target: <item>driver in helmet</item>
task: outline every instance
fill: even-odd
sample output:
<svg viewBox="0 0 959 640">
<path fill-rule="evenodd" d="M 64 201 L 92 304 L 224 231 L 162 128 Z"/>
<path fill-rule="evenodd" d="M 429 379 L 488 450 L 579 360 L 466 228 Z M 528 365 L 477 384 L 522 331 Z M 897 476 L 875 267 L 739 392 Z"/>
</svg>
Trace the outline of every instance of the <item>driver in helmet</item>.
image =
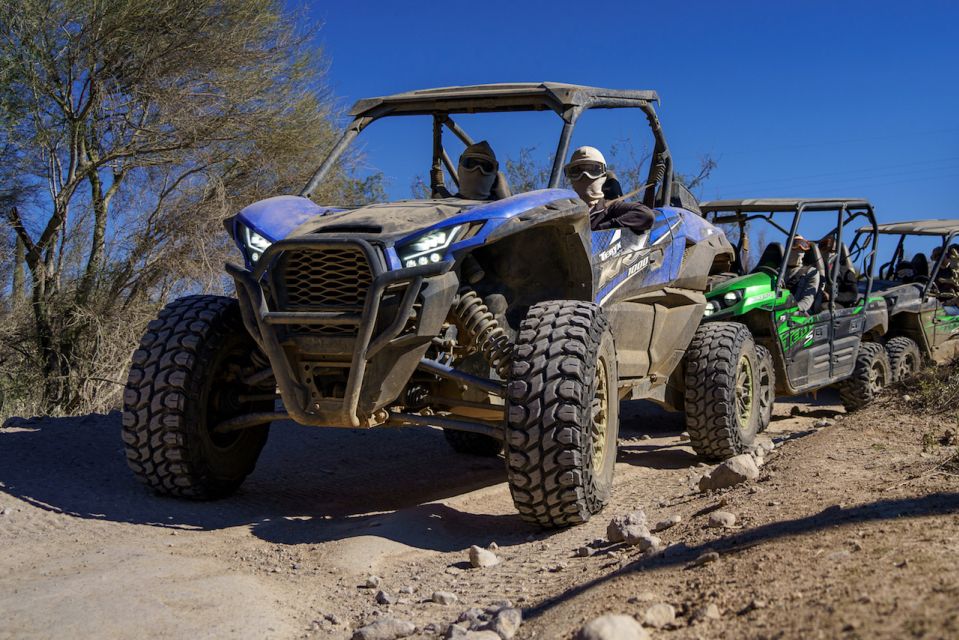
<svg viewBox="0 0 959 640">
<path fill-rule="evenodd" d="M 655 214 L 652 209 L 640 203 L 628 202 L 619 199 L 608 201 L 604 198 L 603 187 L 608 175 L 605 159 L 599 150 L 593 147 L 583 146 L 574 151 L 569 162 L 564 169 L 566 175 L 577 194 L 589 206 L 590 226 L 593 231 L 615 228 L 627 228 L 637 233 L 644 232 L 651 228 L 655 218 Z"/>
<path fill-rule="evenodd" d="M 464 150 L 459 159 L 457 170 L 457 175 L 459 190 L 454 196 L 444 187 L 440 187 L 438 195 L 441 199 L 453 197 L 471 200 L 493 200 L 492 188 L 497 176 L 499 165 L 494 153 L 488 142 L 484 140 L 470 145 Z"/>
<path fill-rule="evenodd" d="M 820 285 L 820 277 L 819 270 L 814 266 L 804 264 L 804 256 L 811 247 L 810 243 L 803 237 L 797 234 L 792 244 L 788 258 L 785 285 L 793 296 L 800 311 L 809 313 L 815 303 Z"/>
</svg>

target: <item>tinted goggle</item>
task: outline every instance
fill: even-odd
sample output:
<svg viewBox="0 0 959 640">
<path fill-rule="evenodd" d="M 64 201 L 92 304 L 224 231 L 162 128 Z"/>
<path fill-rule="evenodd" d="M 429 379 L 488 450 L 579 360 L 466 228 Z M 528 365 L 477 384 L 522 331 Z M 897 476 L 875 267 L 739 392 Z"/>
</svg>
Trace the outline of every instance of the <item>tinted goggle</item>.
<svg viewBox="0 0 959 640">
<path fill-rule="evenodd" d="M 606 175 L 607 169 L 605 164 L 596 162 L 597 163 L 581 163 L 574 165 L 566 165 L 565 170 L 566 175 L 570 181 L 579 181 L 585 177 L 594 180 Z"/>
<path fill-rule="evenodd" d="M 795 250 L 808 251 L 811 247 L 810 243 L 804 239 L 797 238 L 793 240 L 792 248 Z"/>
<path fill-rule="evenodd" d="M 464 169 L 472 171 L 474 170 L 478 170 L 485 175 L 489 175 L 495 172 L 497 167 L 495 163 L 485 158 L 479 157 L 466 157 L 461 159 L 460 164 Z"/>
</svg>

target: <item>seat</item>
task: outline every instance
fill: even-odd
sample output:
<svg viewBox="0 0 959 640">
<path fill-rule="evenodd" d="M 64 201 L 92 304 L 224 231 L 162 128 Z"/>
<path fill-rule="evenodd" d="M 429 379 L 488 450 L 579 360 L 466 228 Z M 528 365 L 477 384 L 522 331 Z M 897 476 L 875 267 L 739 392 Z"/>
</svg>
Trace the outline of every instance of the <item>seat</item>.
<svg viewBox="0 0 959 640">
<path fill-rule="evenodd" d="M 812 307 L 809 311 L 810 315 L 814 315 L 821 310 L 826 284 L 826 271 L 824 261 L 817 244 L 810 242 L 810 248 L 803 257 L 803 265 L 815 268 L 820 273 L 819 284 Z"/>
<path fill-rule="evenodd" d="M 925 282 L 928 280 L 930 271 L 930 261 L 924 253 L 920 252 L 913 257 L 911 262 L 913 271 L 912 282 Z"/>
<path fill-rule="evenodd" d="M 849 306 L 854 304 L 858 301 L 859 295 L 858 285 L 859 273 L 851 259 L 849 249 L 844 242 L 840 247 L 838 258 L 839 262 L 838 283 L 836 304 L 842 306 Z M 831 276 L 833 270 L 829 269 L 829 275 Z"/>
<path fill-rule="evenodd" d="M 615 173 L 609 171 L 602 188 L 604 200 L 614 200 L 622 197 L 624 194 L 622 187 Z"/>
<path fill-rule="evenodd" d="M 784 258 L 784 252 L 782 243 L 774 242 L 767 245 L 760 257 L 758 264 L 752 271 L 752 273 L 763 271 L 775 275 L 778 273 Z"/>
<path fill-rule="evenodd" d="M 497 172 L 494 182 L 491 188 L 491 198 L 495 200 L 499 200 L 511 197 L 512 195 L 511 189 L 504 172 Z"/>
</svg>

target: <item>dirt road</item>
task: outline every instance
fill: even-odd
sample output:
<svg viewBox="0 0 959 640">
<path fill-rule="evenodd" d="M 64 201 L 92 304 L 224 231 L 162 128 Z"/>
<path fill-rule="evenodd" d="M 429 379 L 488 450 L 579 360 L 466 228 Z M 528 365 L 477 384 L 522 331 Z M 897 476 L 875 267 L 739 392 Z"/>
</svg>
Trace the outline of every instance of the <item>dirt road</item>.
<svg viewBox="0 0 959 640">
<path fill-rule="evenodd" d="M 118 414 L 17 422 L 0 433 L 0 638 L 90 637 L 349 638 L 357 626 L 389 615 L 419 624 L 419 637 L 437 637 L 466 608 L 508 599 L 525 613 L 518 637 L 569 638 L 584 621 L 606 612 L 639 614 L 654 601 L 672 604 L 679 615 L 670 628 L 652 631 L 655 638 L 959 637 L 959 521 L 955 477 L 939 463 L 945 447 L 921 449 L 924 433 L 941 433 L 947 420 L 894 415 L 895 403 L 821 429 L 812 425 L 840 413 L 827 397 L 818 403 L 800 403 L 802 415 L 790 418 L 790 404 L 780 404 L 770 433 L 778 445 L 759 481 L 718 496 L 702 496 L 691 489 L 704 469 L 680 439 L 681 419 L 636 402 L 625 404 L 615 499 L 606 512 L 586 525 L 559 532 L 543 532 L 521 522 L 512 509 L 501 461 L 452 454 L 439 431 L 425 429 L 361 432 L 301 428 L 288 423 L 275 425 L 259 466 L 236 497 L 213 503 L 191 503 L 156 497 L 135 483 L 122 461 Z M 595 545 L 589 557 L 574 557 L 573 550 L 603 536 L 609 516 L 643 506 L 652 520 L 679 514 L 684 522 L 661 535 L 672 546 L 657 556 L 643 557 L 636 549 Z M 501 564 L 487 569 L 469 569 L 466 549 L 496 541 Z M 705 514 L 720 502 L 740 519 L 734 529 L 705 529 Z M 359 587 L 374 574 L 394 604 L 376 604 L 374 590 Z M 693 611 L 704 603 L 716 604 L 720 617 L 693 624 Z M 692 569 L 686 566 L 709 549 L 720 552 L 720 561 Z M 460 599 L 450 606 L 427 602 L 434 591 L 451 591 Z"/>
</svg>

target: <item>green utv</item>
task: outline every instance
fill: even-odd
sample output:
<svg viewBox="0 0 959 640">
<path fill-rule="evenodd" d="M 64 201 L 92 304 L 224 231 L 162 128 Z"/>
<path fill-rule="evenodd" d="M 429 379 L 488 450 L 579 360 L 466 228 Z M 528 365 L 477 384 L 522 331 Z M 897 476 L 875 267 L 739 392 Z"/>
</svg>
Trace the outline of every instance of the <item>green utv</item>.
<svg viewBox="0 0 959 640">
<path fill-rule="evenodd" d="M 736 336 L 734 347 L 751 337 L 757 344 L 758 362 L 741 362 L 739 379 L 760 389 L 761 414 L 760 431 L 768 427 L 775 395 L 795 396 L 833 385 L 838 387 L 843 404 L 848 411 L 864 407 L 892 379 L 891 367 L 881 340 L 887 329 L 886 303 L 882 297 L 871 295 L 878 228 L 871 204 L 863 199 L 751 199 L 704 202 L 700 207 L 706 219 L 726 231 L 737 251 L 732 273 L 714 278 L 709 289 L 703 326 L 716 335 Z M 836 225 L 821 238 L 839 251 L 824 259 L 816 242 L 811 243 L 803 258 L 803 265 L 818 271 L 820 284 L 811 307 L 802 312 L 787 285 L 789 253 L 784 247 L 794 247 L 803 217 L 815 225 Z M 749 224 L 760 221 L 783 235 L 787 243 L 771 242 L 765 247 L 755 266 L 749 269 Z M 850 247 L 841 240 L 852 233 L 852 222 L 865 222 Z M 687 428 L 694 443 L 703 431 L 702 425 L 690 421 Z M 705 361 L 701 377 L 709 377 L 712 360 Z M 696 391 L 687 375 L 687 393 Z M 765 236 L 765 225 L 757 234 Z"/>
<path fill-rule="evenodd" d="M 942 219 L 900 222 L 878 225 L 880 237 L 896 238 L 892 258 L 879 267 L 876 294 L 885 299 L 888 312 L 888 330 L 883 337 L 894 381 L 908 377 L 928 363 L 947 361 L 959 353 L 959 309 L 955 287 L 955 266 L 947 261 L 952 250 L 959 250 L 955 243 L 959 230 L 959 221 Z M 869 234 L 869 228 L 860 228 L 859 233 Z M 932 248 L 930 255 L 920 250 Z"/>
</svg>

